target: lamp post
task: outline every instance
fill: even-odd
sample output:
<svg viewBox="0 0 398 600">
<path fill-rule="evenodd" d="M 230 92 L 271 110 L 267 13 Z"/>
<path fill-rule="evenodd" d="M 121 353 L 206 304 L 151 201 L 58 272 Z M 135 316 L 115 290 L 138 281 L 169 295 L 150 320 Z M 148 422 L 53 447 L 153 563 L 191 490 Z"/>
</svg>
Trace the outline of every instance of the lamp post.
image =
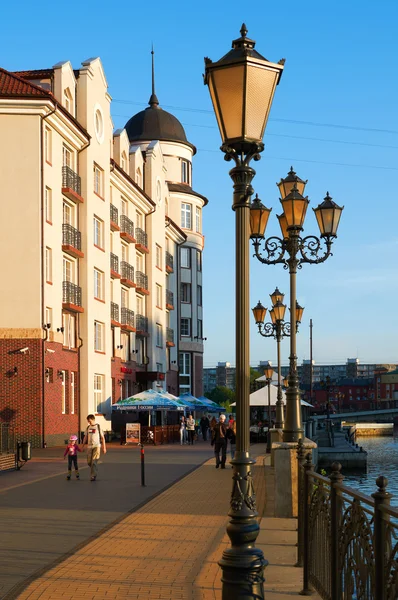
<svg viewBox="0 0 398 600">
<path fill-rule="evenodd" d="M 275 427 L 279 429 L 283 427 L 284 423 L 284 411 L 282 395 L 281 370 L 280 343 L 283 338 L 290 336 L 290 323 L 284 321 L 284 317 L 287 306 L 283 304 L 284 295 L 276 288 L 273 294 L 270 295 L 273 307 L 269 312 L 272 322 L 264 323 L 267 310 L 259 301 L 257 305 L 252 310 L 255 321 L 258 326 L 259 333 L 264 337 L 274 337 L 277 343 L 277 366 L 278 380 L 276 410 L 276 420 Z M 298 331 L 298 326 L 301 321 L 304 309 L 296 302 L 296 327 Z"/>
<path fill-rule="evenodd" d="M 235 212 L 236 226 L 235 232 L 236 246 L 236 400 L 237 416 L 236 453 L 233 462 L 233 484 L 229 514 L 231 518 L 227 530 L 232 545 L 224 551 L 220 565 L 222 569 L 222 600 L 247 600 L 264 598 L 263 583 L 263 571 L 267 563 L 261 550 L 254 547 L 259 530 L 251 469 L 255 462 L 249 455 L 250 435 L 250 412 L 249 403 L 250 381 L 249 352 L 249 268 L 250 202 L 253 191 L 251 183 L 256 172 L 249 165 L 252 160 L 258 161 L 264 148 L 262 141 L 276 87 L 282 74 L 284 59 L 278 63 L 271 63 L 255 50 L 255 42 L 247 37 L 247 27 L 243 24 L 240 32 L 242 36 L 232 42 L 232 49 L 216 63 L 205 57 L 205 71 L 204 82 L 208 86 L 222 140 L 221 149 L 227 162 L 233 160 L 235 165 L 230 172 L 234 188 L 232 208 Z M 269 213 L 262 213 L 262 223 L 265 228 Z"/>
<path fill-rule="evenodd" d="M 272 378 L 274 372 L 270 363 L 268 363 L 264 369 L 264 376 L 266 377 L 266 381 L 268 388 L 268 421 L 267 444 L 267 452 L 270 453 L 271 449 L 271 438 L 270 434 L 271 426 L 271 404 L 270 389 Z"/>
<path fill-rule="evenodd" d="M 269 215 L 271 209 L 266 208 L 257 197 L 253 202 L 251 208 L 251 235 L 257 259 L 264 264 L 270 265 L 283 264 L 290 274 L 290 346 L 289 369 L 289 385 L 286 395 L 286 414 L 283 435 L 284 442 L 297 442 L 303 435 L 298 375 L 297 370 L 296 339 L 296 272 L 304 263 L 317 264 L 324 262 L 331 254 L 331 247 L 337 235 L 337 230 L 343 207 L 339 207 L 327 193 L 323 202 L 314 210 L 320 231 L 320 238 L 311 235 L 305 237 L 301 236 L 309 200 L 303 194 L 307 182 L 299 179 L 292 167 L 286 178 L 281 180 L 278 185 L 281 196 L 281 201 L 283 213 L 277 216 L 282 234 L 281 238 L 274 236 L 265 240 L 263 250 L 260 249 Z"/>
</svg>

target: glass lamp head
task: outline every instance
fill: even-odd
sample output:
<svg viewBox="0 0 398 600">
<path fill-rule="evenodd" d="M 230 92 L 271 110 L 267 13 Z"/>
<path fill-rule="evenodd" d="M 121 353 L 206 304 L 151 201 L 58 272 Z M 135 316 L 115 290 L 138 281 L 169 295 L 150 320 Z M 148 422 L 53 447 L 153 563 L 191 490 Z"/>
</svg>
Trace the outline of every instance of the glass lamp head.
<svg viewBox="0 0 398 600">
<path fill-rule="evenodd" d="M 264 322 L 267 311 L 267 308 L 262 305 L 260 301 L 258 303 L 252 310 L 254 318 L 256 324 L 261 324 Z"/>
<path fill-rule="evenodd" d="M 305 197 L 300 194 L 295 185 L 291 192 L 284 198 L 280 200 L 282 205 L 288 229 L 291 228 L 302 230 L 307 209 L 309 202 L 308 197 Z"/>
<path fill-rule="evenodd" d="M 302 180 L 297 176 L 292 166 L 286 177 L 281 179 L 279 183 L 277 183 L 280 192 L 280 196 L 283 200 L 292 190 L 295 184 L 298 191 L 301 195 L 304 195 L 304 190 L 308 180 Z"/>
<path fill-rule="evenodd" d="M 284 296 L 284 294 L 279 291 L 278 287 L 276 287 L 275 290 L 270 296 L 272 304 L 275 305 L 278 301 L 283 302 Z"/>
<path fill-rule="evenodd" d="M 345 207 L 339 207 L 332 199 L 327 191 L 326 196 L 321 204 L 317 208 L 313 209 L 319 226 L 321 236 L 326 238 L 337 237 L 337 231 L 342 212 Z"/>
<path fill-rule="evenodd" d="M 267 225 L 270 213 L 273 210 L 266 208 L 257 195 L 250 206 L 250 235 L 251 239 L 263 239 L 264 235 Z"/>
</svg>

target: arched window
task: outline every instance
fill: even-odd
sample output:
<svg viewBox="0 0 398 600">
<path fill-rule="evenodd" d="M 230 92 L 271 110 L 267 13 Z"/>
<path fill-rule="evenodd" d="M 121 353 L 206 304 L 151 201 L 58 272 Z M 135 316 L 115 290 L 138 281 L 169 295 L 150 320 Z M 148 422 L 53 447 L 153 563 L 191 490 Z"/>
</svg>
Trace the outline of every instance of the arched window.
<svg viewBox="0 0 398 600">
<path fill-rule="evenodd" d="M 136 173 L 136 182 L 138 186 L 142 187 L 142 177 L 140 168 L 137 168 Z"/>
<path fill-rule="evenodd" d="M 69 88 L 66 88 L 64 91 L 64 105 L 66 109 L 69 113 L 73 115 L 73 102 L 72 95 Z"/>
</svg>

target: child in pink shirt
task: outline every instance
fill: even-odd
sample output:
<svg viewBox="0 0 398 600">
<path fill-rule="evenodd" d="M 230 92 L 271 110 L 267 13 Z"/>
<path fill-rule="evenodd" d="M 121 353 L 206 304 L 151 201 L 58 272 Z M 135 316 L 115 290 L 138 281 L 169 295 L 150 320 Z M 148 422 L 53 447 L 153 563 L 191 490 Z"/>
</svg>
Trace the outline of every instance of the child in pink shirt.
<svg viewBox="0 0 398 600">
<path fill-rule="evenodd" d="M 78 439 L 76 435 L 70 435 L 69 442 L 65 450 L 64 455 L 64 459 L 68 454 L 68 469 L 67 480 L 70 480 L 71 476 L 72 464 L 74 465 L 75 471 L 76 479 L 79 479 L 79 475 L 77 459 L 77 452 L 82 452 L 77 443 L 77 439 Z"/>
</svg>

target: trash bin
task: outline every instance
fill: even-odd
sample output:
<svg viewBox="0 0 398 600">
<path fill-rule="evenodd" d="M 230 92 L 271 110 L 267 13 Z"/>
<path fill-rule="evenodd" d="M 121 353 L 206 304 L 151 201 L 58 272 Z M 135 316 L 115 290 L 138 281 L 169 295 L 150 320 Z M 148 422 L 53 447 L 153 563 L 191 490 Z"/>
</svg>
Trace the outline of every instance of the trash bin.
<svg viewBox="0 0 398 600">
<path fill-rule="evenodd" d="M 18 459 L 21 461 L 25 461 L 25 462 L 31 459 L 31 443 L 29 442 L 19 442 L 18 445 Z"/>
</svg>

